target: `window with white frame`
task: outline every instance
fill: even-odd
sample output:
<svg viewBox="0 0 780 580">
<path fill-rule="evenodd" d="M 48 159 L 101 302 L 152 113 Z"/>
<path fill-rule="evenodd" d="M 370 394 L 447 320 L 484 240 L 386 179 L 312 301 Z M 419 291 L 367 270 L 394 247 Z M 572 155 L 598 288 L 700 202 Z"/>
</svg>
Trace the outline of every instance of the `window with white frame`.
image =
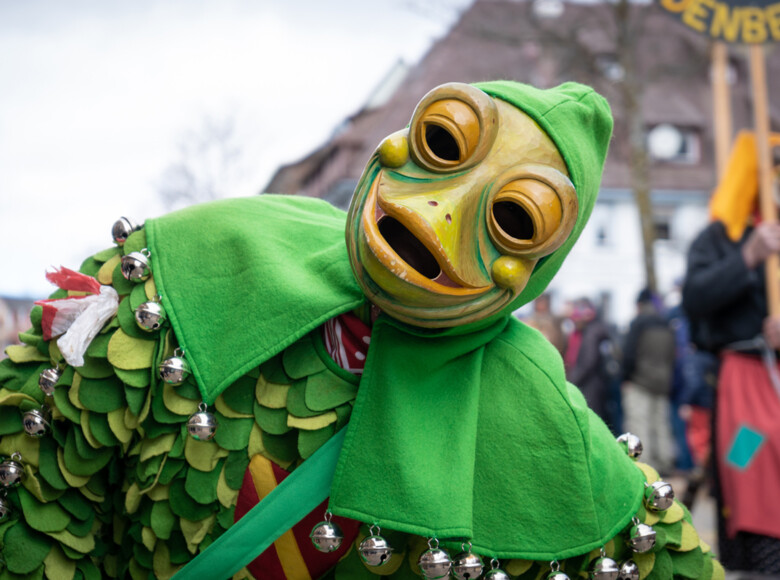
<svg viewBox="0 0 780 580">
<path fill-rule="evenodd" d="M 701 144 L 700 131 L 696 128 L 663 123 L 649 128 L 646 138 L 648 151 L 652 159 L 657 162 L 680 164 L 695 164 L 699 162 L 701 157 Z"/>
</svg>

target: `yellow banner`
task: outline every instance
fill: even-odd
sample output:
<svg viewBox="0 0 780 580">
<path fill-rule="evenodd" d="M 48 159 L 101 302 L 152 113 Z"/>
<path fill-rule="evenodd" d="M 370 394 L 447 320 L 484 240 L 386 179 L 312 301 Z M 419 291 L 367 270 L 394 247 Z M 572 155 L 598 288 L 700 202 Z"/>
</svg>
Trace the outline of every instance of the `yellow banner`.
<svg viewBox="0 0 780 580">
<path fill-rule="evenodd" d="M 780 41 L 780 2 L 757 2 L 750 3 L 728 2 L 720 0 L 659 0 L 661 7 L 676 16 L 687 26 L 699 32 L 729 43 L 757 44 Z"/>
</svg>

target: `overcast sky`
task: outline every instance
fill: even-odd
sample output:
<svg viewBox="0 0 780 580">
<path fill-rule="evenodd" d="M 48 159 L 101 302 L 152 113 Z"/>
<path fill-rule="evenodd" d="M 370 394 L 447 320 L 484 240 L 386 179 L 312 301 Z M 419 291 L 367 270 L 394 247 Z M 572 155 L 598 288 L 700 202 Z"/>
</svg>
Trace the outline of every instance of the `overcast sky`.
<svg viewBox="0 0 780 580">
<path fill-rule="evenodd" d="M 206 118 L 219 124 L 232 119 L 236 131 L 230 143 L 241 150 L 228 185 L 230 195 L 250 195 L 262 188 L 278 165 L 299 159 L 327 138 L 340 121 L 358 109 L 398 58 L 416 63 L 435 39 L 442 36 L 469 0 L 169 0 L 134 0 L 130 2 L 31 0 L 0 0 L 0 296 L 39 298 L 53 290 L 43 276 L 49 266 L 77 267 L 84 257 L 111 244 L 110 227 L 122 214 L 138 222 L 165 212 L 157 192 L 165 170 L 179 159 L 181 145 L 190 142 L 188 136 L 201 134 Z"/>
</svg>

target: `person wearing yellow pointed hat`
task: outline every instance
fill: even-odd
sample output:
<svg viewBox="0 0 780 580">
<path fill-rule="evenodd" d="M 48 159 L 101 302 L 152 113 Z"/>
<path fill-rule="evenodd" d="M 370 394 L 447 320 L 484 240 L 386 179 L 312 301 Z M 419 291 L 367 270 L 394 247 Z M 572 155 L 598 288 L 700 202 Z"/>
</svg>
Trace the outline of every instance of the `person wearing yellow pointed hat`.
<svg viewBox="0 0 780 580">
<path fill-rule="evenodd" d="M 780 426 L 776 419 L 780 413 L 780 373 L 775 354 L 780 347 L 780 318 L 768 315 L 763 263 L 771 254 L 780 252 L 780 224 L 761 220 L 758 214 L 758 167 L 755 137 L 751 132 L 741 132 L 735 141 L 725 174 L 713 195 L 710 204 L 711 222 L 695 239 L 690 248 L 683 294 L 683 306 L 691 320 L 692 338 L 697 348 L 718 354 L 720 359 L 713 437 L 714 480 L 718 505 L 719 554 L 726 569 L 752 571 L 767 574 L 780 574 L 780 505 L 775 500 L 780 473 Z M 772 135 L 771 146 L 780 147 L 780 135 Z"/>
</svg>

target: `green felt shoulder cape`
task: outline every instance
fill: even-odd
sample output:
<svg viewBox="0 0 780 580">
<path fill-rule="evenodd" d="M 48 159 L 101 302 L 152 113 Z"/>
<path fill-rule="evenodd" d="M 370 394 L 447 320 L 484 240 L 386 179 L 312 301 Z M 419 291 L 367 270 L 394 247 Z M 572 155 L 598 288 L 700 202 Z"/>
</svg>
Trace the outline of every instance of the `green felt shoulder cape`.
<svg viewBox="0 0 780 580">
<path fill-rule="evenodd" d="M 185 352 L 205 402 L 211 404 L 221 392 L 246 372 L 267 360 L 330 318 L 355 308 L 365 301 L 350 270 L 344 238 L 344 213 L 323 201 L 302 197 L 265 195 L 259 198 L 239 198 L 193 206 L 145 223 L 156 284 L 180 345 Z"/>
<path fill-rule="evenodd" d="M 457 329 L 433 331 L 411 328 L 380 315 L 373 329 L 371 346 L 331 492 L 331 509 L 336 513 L 401 531 L 446 539 L 469 538 L 476 551 L 489 556 L 540 559 L 566 558 L 601 546 L 628 524 L 641 503 L 643 475 L 622 452 L 603 423 L 587 409 L 577 389 L 566 384 L 560 356 L 540 334 L 507 316 L 464 331 Z M 265 195 L 204 204 L 147 222 L 146 228 L 155 280 L 179 342 L 191 364 L 205 402 L 211 402 L 244 372 L 273 356 L 329 318 L 364 303 L 352 274 L 344 245 L 344 214 L 323 202 L 308 198 Z"/>
</svg>

